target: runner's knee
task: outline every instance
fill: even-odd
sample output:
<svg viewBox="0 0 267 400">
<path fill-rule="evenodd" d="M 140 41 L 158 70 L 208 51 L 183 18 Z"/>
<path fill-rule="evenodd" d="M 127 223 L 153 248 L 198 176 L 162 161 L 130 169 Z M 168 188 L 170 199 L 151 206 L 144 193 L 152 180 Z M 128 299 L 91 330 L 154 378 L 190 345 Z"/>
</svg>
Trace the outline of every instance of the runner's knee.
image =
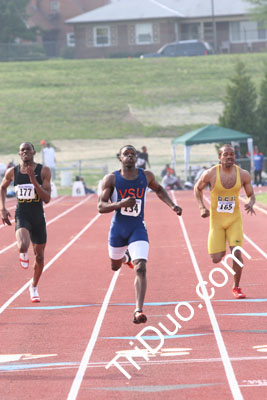
<svg viewBox="0 0 267 400">
<path fill-rule="evenodd" d="M 44 264 L 44 255 L 40 254 L 37 254 L 35 257 L 35 259 L 37 263 L 37 264 L 42 265 Z"/>
<path fill-rule="evenodd" d="M 122 262 L 122 260 L 111 260 L 111 269 L 114 271 L 118 271 L 116 270 L 120 269 Z"/>
<path fill-rule="evenodd" d="M 212 262 L 216 264 L 220 262 L 224 256 L 225 254 L 225 252 L 223 252 L 219 253 L 211 254 L 211 256 Z"/>
<path fill-rule="evenodd" d="M 137 262 L 134 267 L 135 270 L 137 275 L 145 276 L 146 274 L 146 262 L 145 260 L 141 260 Z"/>
</svg>

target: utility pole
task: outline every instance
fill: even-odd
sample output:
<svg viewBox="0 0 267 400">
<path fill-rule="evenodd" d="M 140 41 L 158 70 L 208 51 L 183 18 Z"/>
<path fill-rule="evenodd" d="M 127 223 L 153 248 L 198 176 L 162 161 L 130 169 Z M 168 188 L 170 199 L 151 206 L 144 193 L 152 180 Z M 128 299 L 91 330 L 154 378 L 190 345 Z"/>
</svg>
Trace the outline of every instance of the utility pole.
<svg viewBox="0 0 267 400">
<path fill-rule="evenodd" d="M 214 52 L 216 55 L 217 51 L 217 42 L 216 27 L 214 11 L 214 0 L 211 0 L 212 19 L 213 33 Z"/>
</svg>

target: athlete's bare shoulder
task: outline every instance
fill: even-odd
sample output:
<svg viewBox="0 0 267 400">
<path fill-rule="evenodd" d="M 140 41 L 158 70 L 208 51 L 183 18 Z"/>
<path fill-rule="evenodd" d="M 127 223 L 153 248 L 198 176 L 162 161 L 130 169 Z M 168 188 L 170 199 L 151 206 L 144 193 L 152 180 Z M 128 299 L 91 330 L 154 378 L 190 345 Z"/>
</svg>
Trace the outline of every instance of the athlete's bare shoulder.
<svg viewBox="0 0 267 400">
<path fill-rule="evenodd" d="M 112 173 L 105 175 L 102 182 L 102 187 L 114 187 L 115 185 L 115 172 L 112 172 Z"/>
<path fill-rule="evenodd" d="M 211 184 L 214 178 L 216 178 L 216 165 L 215 165 L 203 172 L 200 179 L 206 183 L 209 184 Z"/>
<path fill-rule="evenodd" d="M 6 187 L 8 187 L 10 184 L 14 179 L 14 167 L 11 167 L 6 170 L 6 171 L 3 179 L 1 185 L 3 188 Z"/>
<path fill-rule="evenodd" d="M 242 184 L 245 184 L 250 182 L 251 181 L 251 177 L 250 173 L 246 170 L 241 168 L 241 167 L 238 166 L 240 174 L 240 176 Z"/>
</svg>

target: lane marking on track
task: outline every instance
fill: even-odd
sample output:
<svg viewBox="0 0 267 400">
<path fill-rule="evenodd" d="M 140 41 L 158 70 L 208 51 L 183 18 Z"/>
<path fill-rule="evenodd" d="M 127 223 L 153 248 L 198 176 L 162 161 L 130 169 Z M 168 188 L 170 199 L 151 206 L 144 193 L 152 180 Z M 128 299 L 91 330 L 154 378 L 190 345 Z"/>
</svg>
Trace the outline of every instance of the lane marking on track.
<svg viewBox="0 0 267 400">
<path fill-rule="evenodd" d="M 239 400 L 243 399 L 240 389 L 238 385 L 232 365 L 225 345 L 223 339 L 212 305 L 208 295 L 206 287 L 203 283 L 203 279 L 200 270 L 188 236 L 182 216 L 181 215 L 178 219 L 181 226 L 184 237 L 193 266 L 198 280 L 201 285 L 204 299 L 207 309 L 207 310 L 211 323 L 217 343 L 219 351 L 221 355 L 223 364 L 230 388 L 234 399 Z M 173 201 L 177 204 L 176 199 L 173 191 L 171 191 Z"/>
<path fill-rule="evenodd" d="M 25 371 L 34 370 L 32 371 L 40 370 L 57 370 L 78 368 L 80 364 L 79 362 L 60 362 L 56 363 L 48 363 L 28 364 L 24 363 L 22 364 L 0 365 L 0 372 L 9 372 L 19 371 L 27 370 Z M 161 365 L 184 364 L 204 364 L 221 363 L 221 358 L 189 359 L 191 358 L 183 359 L 163 359 L 149 360 L 149 362 L 140 360 L 138 363 L 139 365 L 152 367 L 153 366 Z M 262 361 L 266 364 L 267 356 L 252 356 L 250 357 L 232 357 L 229 359 L 233 362 L 237 362 L 239 363 L 243 361 L 248 362 Z M 87 368 L 99 368 L 103 369 L 109 361 L 102 361 L 100 362 L 94 362 L 88 363 Z M 124 366 L 131 366 L 132 364 L 127 361 L 120 361 L 120 364 Z"/>
<path fill-rule="evenodd" d="M 101 326 L 112 294 L 114 288 L 120 272 L 120 269 L 114 273 L 107 292 L 106 293 L 102 306 L 99 313 L 90 339 L 84 354 L 80 363 L 80 365 L 77 373 L 72 384 L 72 386 L 67 398 L 67 400 L 75 400 L 77 397 L 88 363 L 98 337 Z"/>
<path fill-rule="evenodd" d="M 244 238 L 259 252 L 263 257 L 267 259 L 267 253 L 263 250 L 253 241 L 244 233 Z M 210 204 L 210 200 L 209 199 L 205 194 L 204 196 L 205 200 Z M 262 209 L 261 208 L 257 206 L 258 209 L 263 212 L 267 214 L 266 210 Z"/>
<path fill-rule="evenodd" d="M 101 215 L 102 214 L 97 214 L 77 235 L 69 242 L 44 266 L 43 273 L 67 250 L 73 244 L 86 232 Z M 21 294 L 23 293 L 25 289 L 29 287 L 29 286 L 32 282 L 32 279 L 31 279 L 22 287 L 7 301 L 0 307 L 0 314 Z"/>
<path fill-rule="evenodd" d="M 63 200 L 66 196 L 61 196 L 63 197 L 60 197 L 53 201 L 48 203 L 47 205 L 44 205 L 44 210 L 45 210 L 56 203 L 58 203 L 58 202 Z M 2 224 L 1 226 L 0 224 L 0 229 L 6 227 L 8 227 L 8 225 L 6 225 Z M 14 206 L 8 209 L 10 210 L 14 208 L 16 208 L 17 205 Z M 15 219 L 10 220 L 11 223 L 14 223 L 15 221 Z"/>
<path fill-rule="evenodd" d="M 46 223 L 46 226 L 48 226 L 64 216 L 75 209 L 80 206 L 87 201 L 93 196 L 93 194 L 84 199 L 70 208 L 58 215 L 51 220 Z M 18 243 L 16 241 L 6 247 L 0 250 L 0 255 L 7 251 L 8 250 L 13 247 Z"/>
</svg>

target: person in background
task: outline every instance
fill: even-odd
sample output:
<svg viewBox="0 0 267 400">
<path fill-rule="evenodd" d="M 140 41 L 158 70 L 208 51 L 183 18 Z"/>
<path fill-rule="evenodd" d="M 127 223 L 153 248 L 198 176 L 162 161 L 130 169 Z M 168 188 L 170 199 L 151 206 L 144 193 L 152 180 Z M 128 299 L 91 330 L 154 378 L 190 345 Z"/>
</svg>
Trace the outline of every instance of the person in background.
<svg viewBox="0 0 267 400">
<path fill-rule="evenodd" d="M 171 168 L 169 164 L 166 164 L 164 169 L 161 172 L 161 177 L 163 178 L 167 173 L 168 172 L 173 175 L 175 176 L 176 174 L 175 175 L 175 170 L 172 168 Z"/>
<path fill-rule="evenodd" d="M 55 150 L 51 145 L 50 143 L 47 143 L 42 152 L 43 156 L 43 161 L 44 165 L 50 168 L 52 181 L 55 181 L 56 177 L 56 154 Z"/>
<path fill-rule="evenodd" d="M 141 150 L 142 150 L 141 152 L 137 152 L 137 156 L 136 167 L 139 168 L 146 169 L 146 164 L 148 164 L 149 169 L 150 167 L 149 156 L 147 151 L 147 147 L 146 146 L 142 146 Z"/>
<path fill-rule="evenodd" d="M 174 176 L 170 171 L 167 171 L 166 175 L 163 178 L 161 184 L 165 190 L 181 190 L 183 189 L 178 177 Z"/>
<path fill-rule="evenodd" d="M 254 149 L 253 161 L 254 163 L 254 184 L 257 186 L 262 186 L 262 173 L 264 162 L 264 157 L 262 153 L 260 152 L 259 151 L 258 146 L 255 146 Z"/>
</svg>

